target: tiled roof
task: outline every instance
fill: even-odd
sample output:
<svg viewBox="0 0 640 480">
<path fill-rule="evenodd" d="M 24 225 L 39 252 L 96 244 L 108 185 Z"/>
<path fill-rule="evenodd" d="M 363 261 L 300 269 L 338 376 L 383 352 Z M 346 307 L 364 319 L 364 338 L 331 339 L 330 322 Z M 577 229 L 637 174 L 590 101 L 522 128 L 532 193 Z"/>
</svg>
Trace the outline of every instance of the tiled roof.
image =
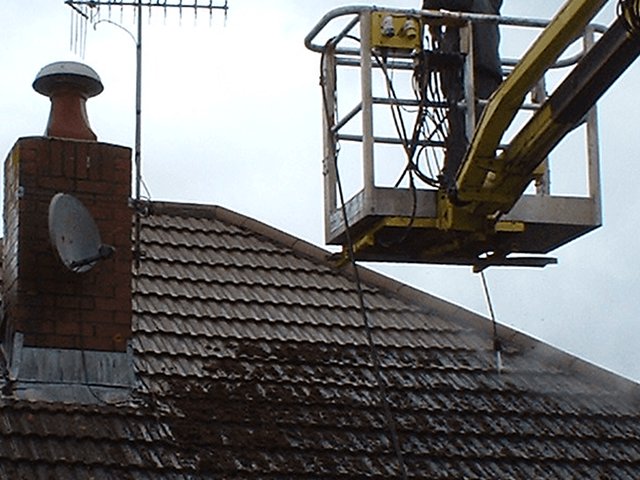
<svg viewBox="0 0 640 480">
<path fill-rule="evenodd" d="M 16 400 L 6 396 L 0 399 L 0 478 L 227 479 L 375 479 L 401 478 L 382 408 L 354 283 L 348 271 L 333 268 L 325 251 L 242 216 L 217 207 L 153 203 L 152 214 L 143 220 L 142 236 L 144 256 L 134 281 L 134 363 L 138 384 L 127 404 L 77 405 Z M 423 479 L 500 478 L 640 478 L 640 399 L 638 386 L 506 328 L 502 328 L 504 370 L 496 372 L 489 321 L 460 308 L 363 269 L 365 299 L 409 478 Z"/>
</svg>

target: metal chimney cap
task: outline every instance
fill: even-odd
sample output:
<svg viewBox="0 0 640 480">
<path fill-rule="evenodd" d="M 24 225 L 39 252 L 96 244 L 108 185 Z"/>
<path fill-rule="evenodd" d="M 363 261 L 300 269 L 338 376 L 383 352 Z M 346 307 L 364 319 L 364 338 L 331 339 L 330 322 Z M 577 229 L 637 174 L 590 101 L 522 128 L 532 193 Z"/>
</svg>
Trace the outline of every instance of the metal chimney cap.
<svg viewBox="0 0 640 480">
<path fill-rule="evenodd" d="M 79 88 L 80 92 L 84 94 L 87 98 L 95 96 L 101 93 L 104 88 L 99 75 L 90 67 L 82 63 L 71 61 L 62 61 L 52 63 L 42 68 L 38 73 L 32 85 L 37 92 L 49 97 L 57 85 L 64 84 L 71 84 Z"/>
</svg>

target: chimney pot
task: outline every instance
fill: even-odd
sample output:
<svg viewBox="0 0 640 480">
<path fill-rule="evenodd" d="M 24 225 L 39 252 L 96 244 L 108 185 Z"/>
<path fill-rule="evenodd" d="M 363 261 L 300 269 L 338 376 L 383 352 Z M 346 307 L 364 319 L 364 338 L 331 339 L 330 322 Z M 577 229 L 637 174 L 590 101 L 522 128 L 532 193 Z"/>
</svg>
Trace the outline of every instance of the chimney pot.
<svg viewBox="0 0 640 480">
<path fill-rule="evenodd" d="M 34 90 L 43 95 L 48 96 L 51 100 L 51 108 L 45 136 L 96 141 L 97 137 L 90 127 L 86 110 L 86 100 L 101 93 L 104 87 L 97 73 L 87 65 L 78 62 L 64 61 L 50 64 L 41 69 L 33 83 Z"/>
</svg>

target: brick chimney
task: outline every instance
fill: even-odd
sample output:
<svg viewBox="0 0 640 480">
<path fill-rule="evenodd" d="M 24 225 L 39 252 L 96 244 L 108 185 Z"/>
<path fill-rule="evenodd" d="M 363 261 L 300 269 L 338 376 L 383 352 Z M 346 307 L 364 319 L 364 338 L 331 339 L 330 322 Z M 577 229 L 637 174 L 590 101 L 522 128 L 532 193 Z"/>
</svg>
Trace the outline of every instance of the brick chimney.
<svg viewBox="0 0 640 480">
<path fill-rule="evenodd" d="M 129 203 L 131 184 L 131 150 L 125 147 L 98 142 L 88 123 L 85 102 L 103 90 L 99 76 L 88 66 L 75 62 L 58 62 L 42 68 L 32 85 L 36 91 L 51 98 L 51 110 L 45 136 L 19 138 L 5 161 L 4 237 L 2 345 L 10 365 L 10 377 L 26 391 L 39 393 L 38 398 L 53 398 L 52 385 L 88 383 L 103 389 L 113 385 L 127 387 L 131 380 L 127 347 L 131 334 L 132 307 L 131 303 L 132 213 Z M 71 194 L 82 203 L 94 220 L 103 242 L 116 248 L 111 257 L 98 260 L 88 271 L 79 273 L 67 267 L 50 240 L 49 209 L 52 198 L 59 193 Z M 34 389 L 34 385 L 48 386 L 44 389 Z"/>
</svg>

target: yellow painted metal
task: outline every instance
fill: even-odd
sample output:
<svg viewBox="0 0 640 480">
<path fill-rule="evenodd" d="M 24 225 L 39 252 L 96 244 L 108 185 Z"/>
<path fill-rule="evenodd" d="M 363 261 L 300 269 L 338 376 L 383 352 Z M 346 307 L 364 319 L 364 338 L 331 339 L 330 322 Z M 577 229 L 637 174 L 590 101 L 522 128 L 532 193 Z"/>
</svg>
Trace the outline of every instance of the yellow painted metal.
<svg viewBox="0 0 640 480">
<path fill-rule="evenodd" d="M 508 194 L 510 200 L 502 203 L 494 202 L 493 209 L 498 208 L 503 212 L 509 211 L 528 186 L 528 175 L 535 175 L 537 168 L 547 153 L 579 122 L 580 118 L 595 101 L 618 77 L 640 53 L 640 46 L 637 40 L 627 29 L 621 20 L 617 20 L 587 54 L 580 64 L 567 77 L 543 106 L 518 133 L 497 159 L 505 167 L 495 174 L 491 188 L 504 194 Z M 582 103 L 581 110 L 575 103 Z"/>
<path fill-rule="evenodd" d="M 441 191 L 437 200 L 437 212 L 438 218 L 437 225 L 440 230 L 448 231 L 452 230 L 469 232 L 485 230 L 487 223 L 486 219 L 480 216 L 474 214 L 468 210 L 457 205 L 452 202 L 444 191 Z"/>
<path fill-rule="evenodd" d="M 524 222 L 508 221 L 496 221 L 488 217 L 477 214 L 464 206 L 456 205 L 445 199 L 438 202 L 438 208 L 446 209 L 446 211 L 438 211 L 439 218 L 437 223 L 439 230 L 451 230 L 463 232 L 486 232 L 488 235 L 496 232 L 522 232 L 526 229 Z"/>
<path fill-rule="evenodd" d="M 544 158 L 543 160 L 533 172 L 532 176 L 533 176 L 537 183 L 542 177 L 544 177 L 547 173 L 547 166 L 544 161 Z"/>
<path fill-rule="evenodd" d="M 535 243 L 537 230 L 520 221 L 501 221 L 500 216 L 520 198 L 524 187 L 538 175 L 544 175 L 530 160 L 535 157 L 542 161 L 545 155 L 540 154 L 558 133 L 550 103 L 544 105 L 501 154 L 497 153 L 502 138 L 520 109 L 525 98 L 564 51 L 583 31 L 589 22 L 603 7 L 607 0 L 568 0 L 527 52 L 523 58 L 490 99 L 476 128 L 469 150 L 456 179 L 455 192 L 440 190 L 437 196 L 437 210 L 435 218 L 415 218 L 404 216 L 368 217 L 360 224 L 351 247 L 356 257 L 368 259 L 385 256 L 394 260 L 408 258 L 412 261 L 453 260 L 463 261 L 488 251 L 484 246 L 495 246 L 500 256 L 519 248 L 518 240 L 523 239 Z M 419 17 L 383 11 L 373 11 L 370 15 L 362 16 L 361 32 L 365 43 L 370 39 L 372 48 L 401 49 L 400 56 L 408 58 L 408 52 L 422 48 L 422 25 Z M 343 246 L 340 264 L 349 259 L 349 247 Z M 399 253 L 393 248 L 395 240 L 405 251 Z M 371 61 L 370 55 L 366 55 L 361 61 Z"/>
<path fill-rule="evenodd" d="M 459 254 L 464 251 L 467 247 L 476 243 L 486 243 L 488 239 L 488 235 L 481 232 L 470 232 L 463 238 L 454 238 L 447 242 L 443 242 L 439 243 L 434 246 L 425 247 L 421 252 L 421 258 L 423 259 L 443 257 Z"/>
<path fill-rule="evenodd" d="M 353 243 L 352 247 L 354 255 L 358 253 L 359 251 L 364 250 L 375 245 L 375 232 L 370 231 Z M 336 268 L 340 268 L 347 264 L 350 260 L 350 255 L 346 245 L 343 245 L 341 252 L 338 254 L 334 255 L 334 264 Z"/>
<path fill-rule="evenodd" d="M 500 221 L 494 224 L 484 222 L 485 228 L 478 224 L 478 216 L 469 216 L 464 219 L 457 219 L 456 230 L 461 231 L 466 231 L 468 235 L 464 238 L 453 238 L 449 241 L 427 246 L 420 252 L 423 257 L 435 257 L 453 253 L 458 251 L 466 245 L 481 241 L 487 241 L 494 233 L 521 233 L 525 231 L 526 227 L 525 223 L 520 221 Z M 355 255 L 377 246 L 376 235 L 384 229 L 389 228 L 420 230 L 442 230 L 441 219 L 433 218 L 413 218 L 405 216 L 393 216 L 382 219 L 361 235 L 353 244 L 353 251 Z M 348 252 L 343 248 L 338 261 L 339 266 L 347 262 L 349 256 Z"/>
<path fill-rule="evenodd" d="M 467 192 L 463 197 L 465 201 L 462 206 L 454 204 L 447 196 L 439 199 L 439 209 L 449 209 L 448 215 L 466 218 L 471 217 L 483 218 L 498 211 L 504 212 L 509 211 L 522 194 L 528 183 L 535 178 L 536 170 L 529 170 L 518 168 L 520 161 L 536 156 L 542 161 L 544 157 L 539 150 L 544 148 L 555 134 L 556 129 L 560 126 L 554 123 L 551 107 L 547 104 L 537 112 L 532 119 L 514 139 L 507 150 L 497 158 L 496 162 L 500 167 L 486 172 L 482 188 Z M 451 225 L 454 230 L 468 230 L 457 225 Z"/>
<path fill-rule="evenodd" d="M 500 192 L 504 197 L 487 203 L 483 208 L 484 212 L 498 209 L 502 211 L 509 211 L 521 195 L 528 184 L 528 180 L 534 178 L 535 170 L 531 171 L 529 159 L 544 161 L 544 148 L 557 137 L 557 132 L 562 130 L 566 127 L 556 122 L 550 104 L 546 104 L 516 136 L 506 150 L 498 157 L 498 161 L 506 167 L 496 174 L 489 187 Z"/>
<path fill-rule="evenodd" d="M 489 191 L 489 195 L 515 194 L 513 192 L 498 191 L 491 188 L 491 178 L 487 179 L 488 173 L 500 171 L 505 166 L 503 159 L 496 159 L 496 151 L 504 133 L 512 121 L 525 97 L 544 72 L 553 64 L 564 50 L 580 33 L 606 2 L 606 0 L 569 0 L 541 34 L 518 64 L 491 98 L 483 113 L 471 143 L 468 154 L 457 178 L 457 193 L 459 201 L 477 201 L 477 194 L 483 190 Z M 490 213 L 491 201 L 483 205 L 479 205 L 479 214 Z M 466 209 L 476 211 L 476 207 L 472 206 Z"/>
<path fill-rule="evenodd" d="M 382 219 L 360 236 L 357 240 L 353 242 L 353 250 L 356 254 L 361 251 L 376 245 L 376 234 L 385 228 L 400 228 L 423 229 L 436 229 L 438 220 L 434 218 L 415 218 L 404 216 L 390 216 Z M 343 259 L 348 258 L 348 253 L 343 250 L 342 255 Z"/>
<path fill-rule="evenodd" d="M 381 230 L 387 227 L 396 228 L 429 229 L 433 229 L 437 228 L 438 219 L 432 218 L 414 218 L 403 216 L 391 216 L 383 218 L 379 221 L 358 238 L 353 244 L 354 252 L 357 252 L 361 250 L 375 245 L 375 235 Z"/>
<path fill-rule="evenodd" d="M 370 231 L 353 243 L 353 247 L 354 253 L 371 246 L 375 245 L 375 234 L 378 229 L 374 231 Z"/>
<path fill-rule="evenodd" d="M 403 216 L 386 217 L 377 224 L 377 230 L 384 227 L 410 228 L 436 228 L 437 224 L 437 219 L 433 218 L 414 218 Z"/>
<path fill-rule="evenodd" d="M 557 59 L 565 49 L 580 33 L 606 2 L 606 0 L 569 0 L 534 43 L 513 71 L 494 94 L 485 108 L 456 181 L 456 198 L 452 199 L 447 195 L 440 195 L 437 200 L 440 229 L 461 231 L 486 230 L 494 213 L 510 209 L 521 195 L 524 188 L 534 177 L 535 171 L 519 167 L 522 155 L 540 155 L 536 145 L 546 145 L 555 133 L 551 108 L 547 106 L 538 112 L 524 130 L 516 138 L 506 153 L 496 157 L 496 151 L 504 133 L 511 123 L 525 97 L 542 75 Z"/>
<path fill-rule="evenodd" d="M 420 17 L 394 14 L 383 11 L 375 11 L 371 16 L 371 41 L 372 47 L 377 47 L 412 50 L 422 50 L 422 27 Z"/>
<path fill-rule="evenodd" d="M 495 232 L 517 233 L 521 233 L 526 230 L 526 226 L 524 222 L 518 221 L 498 221 L 495 226 Z"/>
<path fill-rule="evenodd" d="M 383 218 L 361 236 L 354 244 L 354 248 L 356 251 L 362 248 L 370 247 L 375 244 L 375 235 L 381 230 L 388 227 L 395 228 L 430 229 L 451 230 L 447 226 L 442 224 L 442 218 L 413 218 L 405 216 L 392 216 Z M 500 221 L 492 228 L 497 232 L 523 232 L 525 229 L 525 223 L 518 221 Z M 476 231 L 482 226 L 478 224 L 478 216 L 471 216 L 465 220 L 457 220 L 460 222 L 469 222 L 464 229 L 464 223 L 457 225 L 456 230 Z M 481 222 L 486 223 L 483 219 Z"/>
<path fill-rule="evenodd" d="M 406 228 L 436 228 L 437 219 L 423 218 L 414 218 L 402 216 L 390 216 L 382 219 L 369 229 L 352 243 L 353 253 L 355 254 L 368 248 L 375 246 L 376 242 L 375 237 L 377 233 L 385 227 Z M 344 245 L 336 264 L 337 268 L 345 265 L 349 259 L 349 254 Z"/>
</svg>

